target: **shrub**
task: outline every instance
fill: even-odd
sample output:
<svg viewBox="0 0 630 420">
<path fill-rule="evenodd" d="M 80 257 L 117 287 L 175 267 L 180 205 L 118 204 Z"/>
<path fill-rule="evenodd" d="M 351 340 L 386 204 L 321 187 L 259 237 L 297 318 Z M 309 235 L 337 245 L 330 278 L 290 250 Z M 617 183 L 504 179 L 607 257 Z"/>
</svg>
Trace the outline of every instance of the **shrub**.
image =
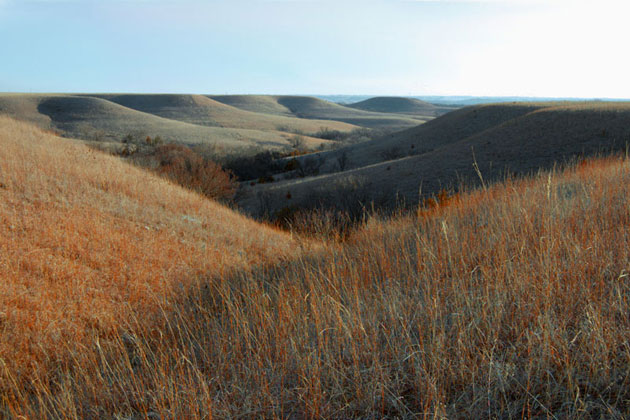
<svg viewBox="0 0 630 420">
<path fill-rule="evenodd" d="M 343 151 L 336 159 L 336 161 L 340 171 L 343 171 L 347 168 L 349 164 L 349 160 L 348 155 L 346 151 Z"/>
<path fill-rule="evenodd" d="M 146 137 L 145 142 L 147 145 L 152 146 L 156 146 L 164 144 L 164 141 L 159 135 L 152 138 L 149 136 Z"/>
<path fill-rule="evenodd" d="M 273 216 L 274 224 L 282 229 L 321 240 L 329 240 L 342 241 L 348 238 L 353 231 L 363 224 L 363 219 L 352 218 L 349 214 L 341 210 L 329 209 L 314 209 L 312 210 L 304 209 L 294 206 L 288 206 L 280 209 Z"/>
<path fill-rule="evenodd" d="M 404 156 L 403 154 L 398 147 L 391 147 L 381 152 L 381 157 L 385 160 L 394 160 L 400 158 Z"/>
<path fill-rule="evenodd" d="M 277 160 L 285 155 L 280 152 L 274 151 L 265 151 L 254 155 L 241 155 L 226 157 L 223 166 L 230 171 L 241 180 L 255 180 L 262 177 L 266 177 L 283 171 L 286 164 Z"/>
<path fill-rule="evenodd" d="M 328 140 L 332 140 L 337 141 L 346 137 L 347 137 L 347 134 L 338 130 L 334 130 L 327 128 L 323 127 L 318 131 L 311 136 L 315 137 Z"/>
<path fill-rule="evenodd" d="M 333 130 L 326 128 L 322 128 L 309 136 L 332 141 L 337 142 L 337 147 L 345 145 L 356 144 L 364 142 L 390 134 L 390 130 L 379 129 L 359 128 L 349 131 L 343 131 Z"/>
<path fill-rule="evenodd" d="M 156 147 L 152 158 L 157 162 L 156 171 L 163 176 L 185 187 L 203 194 L 214 199 L 224 200 L 231 199 L 235 194 L 237 186 L 236 180 L 229 171 L 224 171 L 220 165 L 204 158 L 186 146 L 174 144 L 168 144 Z"/>
<path fill-rule="evenodd" d="M 287 162 L 284 168 L 285 171 L 292 171 L 297 170 L 299 166 L 299 161 L 298 163 L 297 159 L 293 158 Z"/>
<path fill-rule="evenodd" d="M 291 147 L 296 150 L 302 150 L 306 148 L 306 142 L 303 136 L 299 135 L 294 135 L 288 140 Z"/>
<path fill-rule="evenodd" d="M 319 171 L 325 160 L 320 157 L 308 156 L 298 162 L 297 172 L 300 177 L 313 176 L 319 174 Z"/>
<path fill-rule="evenodd" d="M 273 177 L 274 176 L 267 175 L 266 176 L 262 176 L 258 178 L 258 183 L 261 184 L 267 183 L 271 183 L 275 181 Z"/>
</svg>

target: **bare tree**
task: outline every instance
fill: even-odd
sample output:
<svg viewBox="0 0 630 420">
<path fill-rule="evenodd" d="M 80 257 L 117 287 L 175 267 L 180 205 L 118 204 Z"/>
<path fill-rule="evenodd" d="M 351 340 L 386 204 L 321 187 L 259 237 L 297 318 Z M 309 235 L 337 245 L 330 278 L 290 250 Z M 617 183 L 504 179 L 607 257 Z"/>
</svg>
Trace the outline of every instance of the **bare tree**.
<svg viewBox="0 0 630 420">
<path fill-rule="evenodd" d="M 315 175 L 319 174 L 319 171 L 324 162 L 324 158 L 319 157 L 310 156 L 298 161 L 297 173 L 299 177 L 303 177 Z"/>
<path fill-rule="evenodd" d="M 349 159 L 346 151 L 343 151 L 341 155 L 338 156 L 336 160 L 340 171 L 344 171 L 348 166 L 349 163 Z"/>
<path fill-rule="evenodd" d="M 305 149 L 306 145 L 306 142 L 303 136 L 297 135 L 295 135 L 290 138 L 289 139 L 289 143 L 293 149 L 297 150 L 301 150 Z"/>
</svg>

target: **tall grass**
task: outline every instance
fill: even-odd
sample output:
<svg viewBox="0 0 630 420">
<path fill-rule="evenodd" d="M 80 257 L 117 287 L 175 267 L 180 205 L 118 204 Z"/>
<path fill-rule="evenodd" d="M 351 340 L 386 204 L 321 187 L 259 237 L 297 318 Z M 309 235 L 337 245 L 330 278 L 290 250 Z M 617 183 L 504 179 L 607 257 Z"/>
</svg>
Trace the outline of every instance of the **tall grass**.
<svg viewBox="0 0 630 420">
<path fill-rule="evenodd" d="M 98 355 L 96 342 L 104 348 L 124 331 L 126 323 L 135 318 L 150 330 L 160 309 L 157 302 L 177 296 L 187 283 L 197 278 L 276 260 L 293 253 L 289 236 L 257 224 L 226 208 L 121 161 L 70 141 L 45 134 L 24 124 L 3 118 L 0 122 L 0 325 L 0 406 L 18 410 L 0 409 L 0 418 L 25 413 L 34 418 L 59 416 L 28 410 L 32 404 L 38 405 L 58 394 L 36 397 L 38 387 L 53 390 L 73 375 L 90 376 L 81 367 Z"/>
<path fill-rule="evenodd" d="M 251 233 L 234 245 L 229 234 L 212 235 L 215 224 L 196 236 L 199 245 L 241 247 L 247 256 L 241 261 L 197 267 L 185 252 L 158 259 L 171 270 L 149 263 L 165 242 L 148 242 L 133 254 L 138 261 L 127 277 L 115 274 L 127 265 L 104 259 L 98 276 L 68 271 L 64 277 L 54 277 L 50 268 L 20 272 L 3 285 L 3 312 L 17 312 L 25 300 L 35 300 L 38 306 L 17 321 L 13 314 L 5 318 L 0 346 L 2 415 L 9 418 L 222 418 L 234 417 L 299 418 L 533 418 L 619 418 L 630 415 L 630 164 L 624 159 L 612 158 L 586 162 L 561 172 L 545 172 L 526 180 L 512 181 L 437 202 L 414 215 L 372 220 L 342 243 L 324 240 L 316 246 L 305 239 L 286 237 L 237 217 Z M 109 241 L 105 226 L 113 227 L 128 217 L 126 210 L 115 221 L 100 214 L 90 219 L 71 216 L 55 245 L 70 263 L 87 254 L 98 257 L 104 248 L 90 248 L 91 222 L 101 226 L 101 239 Z M 7 230 L 7 200 L 1 200 L 3 239 L 1 250 L 3 276 L 39 260 L 36 253 L 28 254 L 24 247 L 33 231 Z M 66 295 L 81 290 L 71 313 L 89 318 L 96 308 L 91 293 L 115 304 L 101 308 L 107 329 L 76 321 L 63 309 L 53 323 L 44 308 L 70 308 Z M 9 185 L 0 195 L 19 188 L 12 175 L 43 177 L 41 169 L 21 170 L 28 161 L 25 156 L 7 169 L 7 159 L 0 160 L 0 181 Z M 70 191 L 53 189 L 60 182 L 81 183 L 65 173 L 64 178 L 51 177 L 46 192 L 77 209 L 82 201 L 65 198 Z M 255 258 L 246 240 L 263 233 L 276 240 L 277 250 L 259 250 Z M 163 288 L 137 288 L 132 272 L 149 277 L 164 271 Z M 24 197 L 13 197 L 11 206 L 28 206 L 28 214 L 47 214 Z M 95 207 L 112 209 L 126 200 L 121 186 L 115 197 Z M 202 201 L 195 217 L 206 217 L 206 210 L 220 211 L 218 206 Z M 17 351 L 14 342 L 32 343 L 37 352 Z M 148 300 L 147 312 L 134 309 L 140 296 Z M 35 138 L 11 145 L 15 155 Z M 71 164 L 59 157 L 58 165 L 84 168 L 78 160 Z M 19 264 L 10 256 L 16 246 L 22 246 Z M 39 281 L 58 291 L 55 295 L 36 285 Z M 47 344 L 61 331 L 69 331 L 53 345 Z M 169 187 L 171 193 L 188 197 L 188 193 Z M 124 257 L 124 253 L 114 250 L 106 255 Z M 160 205 L 179 206 L 171 198 Z M 175 270 L 180 260 L 189 270 Z M 46 322 L 33 331 L 29 323 Z M 283 250 L 284 259 L 271 258 Z M 25 355 L 15 362 L 7 356 Z"/>
</svg>

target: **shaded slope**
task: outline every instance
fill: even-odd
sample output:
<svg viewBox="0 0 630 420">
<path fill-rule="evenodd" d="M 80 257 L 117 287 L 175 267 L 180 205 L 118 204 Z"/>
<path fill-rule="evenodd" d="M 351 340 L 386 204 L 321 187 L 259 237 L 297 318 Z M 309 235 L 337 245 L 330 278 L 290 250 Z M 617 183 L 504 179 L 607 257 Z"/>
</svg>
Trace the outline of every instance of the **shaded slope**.
<svg viewBox="0 0 630 420">
<path fill-rule="evenodd" d="M 371 128 L 396 128 L 413 126 L 419 124 L 418 120 L 409 117 L 395 116 L 385 113 L 379 113 L 353 109 L 337 104 L 313 97 L 293 96 L 282 96 L 278 98 L 278 103 L 286 107 L 295 115 L 301 118 L 315 118 L 328 119 L 347 122 L 353 124 Z"/>
<path fill-rule="evenodd" d="M 314 133 L 323 128 L 332 130 L 347 131 L 357 127 L 343 122 L 316 120 L 308 120 L 279 115 L 272 115 L 256 112 L 246 111 L 214 100 L 206 96 L 198 95 L 181 95 L 177 94 L 149 95 L 120 94 L 122 95 L 97 95 L 102 98 L 136 110 L 175 120 L 199 125 L 217 127 L 251 129 L 267 131 L 297 131 L 305 133 Z"/>
<path fill-rule="evenodd" d="M 388 140 L 404 144 L 414 143 L 419 154 L 387 161 L 380 157 L 370 156 L 374 162 L 348 171 L 295 181 L 287 181 L 255 187 L 251 192 L 268 194 L 274 210 L 291 205 L 311 204 L 314 191 L 327 192 L 352 182 L 360 186 L 371 199 L 392 203 L 396 195 L 410 203 L 418 203 L 420 192 L 424 195 L 436 194 L 440 189 L 450 189 L 463 182 L 467 184 L 479 184 L 480 180 L 474 168 L 475 159 L 485 182 L 501 180 L 507 173 L 526 174 L 541 168 L 550 168 L 571 158 L 624 150 L 630 138 L 630 103 L 588 103 L 587 104 L 513 105 L 506 106 L 498 105 L 474 107 L 449 114 L 421 127 L 401 133 Z M 447 123 L 458 112 L 461 118 L 450 134 Z M 244 206 L 253 211 L 258 211 L 256 203 L 249 198 L 243 201 Z M 489 113 L 483 121 L 475 125 L 475 120 L 484 113 Z M 360 153 L 356 151 L 349 159 L 360 157 Z M 427 136 L 434 129 L 435 136 Z M 377 147 L 373 141 L 368 147 Z M 287 199 L 288 191 L 291 199 Z"/>
<path fill-rule="evenodd" d="M 276 115 L 290 115 L 301 118 L 340 121 L 355 125 L 370 128 L 402 129 L 417 125 L 433 117 L 424 117 L 398 116 L 386 113 L 371 112 L 350 108 L 317 98 L 304 96 L 273 96 L 241 95 L 239 96 L 210 96 L 214 100 L 240 108 L 256 112 L 270 113 Z"/>
<path fill-rule="evenodd" d="M 335 170 L 333 163 L 340 155 L 345 153 L 348 159 L 348 168 L 354 168 L 369 165 L 413 154 L 422 154 L 468 137 L 544 107 L 538 104 L 522 104 L 508 105 L 498 104 L 463 108 L 449 113 L 424 124 L 363 143 L 319 154 L 328 161 L 328 170 Z"/>
<path fill-rule="evenodd" d="M 277 96 L 265 95 L 208 95 L 209 98 L 224 104 L 248 111 L 273 115 L 277 115 L 293 117 L 294 115 L 288 108 L 280 104 Z"/>
<path fill-rule="evenodd" d="M 7 94 L 0 94 L 0 115 L 2 115 L 36 124 L 39 128 L 48 129 L 52 127 L 50 117 L 39 112 L 38 107 L 42 100 L 42 95 L 32 94 L 11 93 Z"/>
<path fill-rule="evenodd" d="M 288 140 L 293 134 L 280 132 L 229 128 L 209 127 L 173 120 L 142 112 L 97 97 L 66 95 L 0 95 L 0 101 L 2 113 L 21 119 L 38 123 L 41 127 L 59 130 L 66 136 L 102 141 L 120 141 L 128 134 L 159 136 L 169 141 L 193 144 L 205 143 L 219 145 L 227 149 L 249 147 L 255 145 L 276 148 L 288 145 Z M 320 144 L 322 140 L 306 137 L 307 143 L 313 146 Z"/>
</svg>

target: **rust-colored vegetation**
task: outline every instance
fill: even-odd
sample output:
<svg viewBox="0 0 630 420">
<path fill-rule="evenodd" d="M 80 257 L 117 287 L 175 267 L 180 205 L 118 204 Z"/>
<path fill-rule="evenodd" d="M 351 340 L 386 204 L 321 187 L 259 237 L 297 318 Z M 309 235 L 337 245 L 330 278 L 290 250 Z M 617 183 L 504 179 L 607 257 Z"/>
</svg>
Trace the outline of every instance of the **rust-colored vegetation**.
<svg viewBox="0 0 630 420">
<path fill-rule="evenodd" d="M 372 218 L 343 241 L 302 239 L 254 223 L 209 200 L 109 157 L 4 118 L 0 123 L 0 231 L 0 416 L 8 418 L 223 418 L 235 417 L 298 418 L 533 418 L 621 418 L 630 412 L 630 163 L 624 158 L 607 158 L 454 196 L 445 193 L 416 214 L 386 219 Z"/>
<path fill-rule="evenodd" d="M 158 145 L 153 152 L 151 159 L 155 161 L 157 173 L 187 188 L 200 193 L 209 198 L 220 200 L 230 200 L 234 195 L 237 188 L 237 183 L 231 173 L 222 169 L 220 165 L 203 157 L 186 146 L 175 144 Z"/>
</svg>

